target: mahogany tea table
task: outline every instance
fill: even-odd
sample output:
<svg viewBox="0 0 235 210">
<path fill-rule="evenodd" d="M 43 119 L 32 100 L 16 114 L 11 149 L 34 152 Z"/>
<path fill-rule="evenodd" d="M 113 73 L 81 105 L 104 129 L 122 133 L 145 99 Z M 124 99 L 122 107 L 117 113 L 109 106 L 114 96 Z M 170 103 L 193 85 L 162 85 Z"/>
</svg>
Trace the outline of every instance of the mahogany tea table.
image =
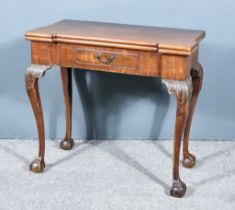
<svg viewBox="0 0 235 210">
<path fill-rule="evenodd" d="M 142 26 L 119 24 L 96 22 L 69 20 L 64 20 L 48 26 L 35 29 L 24 34 L 25 38 L 31 42 L 31 56 L 32 64 L 26 71 L 25 79 L 27 91 L 35 116 L 37 125 L 39 142 L 39 151 L 38 158 L 31 163 L 30 168 L 33 172 L 42 172 L 45 167 L 44 157 L 45 153 L 45 140 L 43 115 L 38 86 L 38 80 L 53 66 L 58 64 L 61 68 L 61 74 L 66 112 L 66 129 L 65 138 L 61 141 L 60 148 L 67 150 L 72 149 L 74 142 L 71 136 L 72 122 L 71 124 L 72 112 L 72 93 L 71 70 L 75 67 L 79 72 L 79 68 L 84 69 L 134 75 L 154 77 L 160 77 L 168 90 L 169 94 L 175 94 L 177 103 L 174 137 L 173 162 L 173 182 L 170 194 L 176 197 L 182 197 L 186 191 L 186 186 L 180 178 L 179 173 L 179 159 L 182 136 L 183 138 L 183 166 L 187 168 L 194 167 L 196 160 L 195 156 L 189 153 L 188 146 L 190 129 L 194 110 L 201 86 L 202 82 L 203 71 L 201 66 L 198 61 L 199 42 L 206 36 L 204 31 Z"/>
</svg>

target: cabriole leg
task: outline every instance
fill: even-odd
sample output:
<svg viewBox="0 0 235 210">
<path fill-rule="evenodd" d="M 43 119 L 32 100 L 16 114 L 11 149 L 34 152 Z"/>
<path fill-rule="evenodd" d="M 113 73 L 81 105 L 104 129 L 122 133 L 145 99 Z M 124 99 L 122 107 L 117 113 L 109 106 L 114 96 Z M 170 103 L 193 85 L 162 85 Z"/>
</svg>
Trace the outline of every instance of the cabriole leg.
<svg viewBox="0 0 235 210">
<path fill-rule="evenodd" d="M 61 77 L 63 89 L 64 96 L 64 100 L 66 116 L 66 129 L 65 138 L 61 141 L 60 146 L 61 148 L 65 150 L 69 150 L 73 148 L 74 144 L 74 140 L 71 138 L 72 122 L 72 80 L 71 73 L 72 69 L 71 68 L 61 67 Z"/>
<path fill-rule="evenodd" d="M 191 100 L 192 88 L 192 84 L 191 77 L 184 81 L 163 80 L 163 82 L 167 87 L 169 94 L 174 94 L 176 95 L 177 103 L 176 120 L 175 124 L 174 139 L 174 145 L 173 166 L 173 184 L 171 189 L 170 194 L 175 197 L 181 197 L 185 194 L 186 190 L 186 186 L 181 180 L 179 174 L 179 157 L 180 153 L 181 141 L 184 129 L 184 128 L 188 113 L 190 98 Z"/>
<path fill-rule="evenodd" d="M 185 168 L 193 168 L 195 165 L 196 161 L 196 157 L 189 152 L 188 148 L 190 131 L 193 115 L 198 97 L 201 88 L 203 76 L 203 70 L 201 65 L 199 63 L 196 67 L 191 70 L 191 74 L 193 86 L 193 90 L 191 99 L 190 101 L 189 112 L 186 123 L 184 133 L 183 155 L 183 161 L 182 163 Z"/>
<path fill-rule="evenodd" d="M 45 153 L 45 141 L 44 126 L 43 113 L 41 104 L 39 91 L 38 86 L 38 80 L 44 75 L 45 71 L 51 68 L 50 66 L 36 65 L 32 65 L 26 70 L 25 79 L 27 92 L 32 106 L 36 121 L 38 130 L 39 148 L 38 156 L 30 165 L 30 170 L 37 173 L 42 172 L 45 167 L 44 157 Z"/>
</svg>

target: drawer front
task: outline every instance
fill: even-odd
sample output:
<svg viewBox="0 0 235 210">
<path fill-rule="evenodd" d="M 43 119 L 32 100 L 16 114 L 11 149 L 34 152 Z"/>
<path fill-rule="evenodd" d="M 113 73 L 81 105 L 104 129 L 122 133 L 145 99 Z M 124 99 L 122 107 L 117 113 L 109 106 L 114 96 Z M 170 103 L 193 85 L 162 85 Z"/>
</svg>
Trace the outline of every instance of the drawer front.
<svg viewBox="0 0 235 210">
<path fill-rule="evenodd" d="M 139 69 L 138 68 L 138 54 L 123 53 L 110 51 L 100 50 L 101 51 L 87 49 L 87 50 L 77 48 L 76 51 L 77 52 L 76 59 L 76 64 L 84 64 L 98 66 L 105 66 L 103 65 L 110 66 L 116 68 L 125 68 L 135 70 Z"/>
<path fill-rule="evenodd" d="M 155 52 L 149 52 L 134 50 L 104 47 L 100 47 L 85 45 L 57 43 L 57 64 L 61 66 L 86 69 L 92 70 L 96 70 L 109 72 L 126 74 L 148 76 L 160 76 L 159 59 L 159 54 Z"/>
<path fill-rule="evenodd" d="M 94 69 L 118 69 L 123 69 L 135 71 L 138 71 L 139 65 L 139 53 L 130 52 L 123 50 L 113 50 L 96 47 L 79 46 L 73 45 L 68 45 L 58 44 L 58 61 L 60 65 L 64 65 L 74 67 L 82 67 Z"/>
</svg>

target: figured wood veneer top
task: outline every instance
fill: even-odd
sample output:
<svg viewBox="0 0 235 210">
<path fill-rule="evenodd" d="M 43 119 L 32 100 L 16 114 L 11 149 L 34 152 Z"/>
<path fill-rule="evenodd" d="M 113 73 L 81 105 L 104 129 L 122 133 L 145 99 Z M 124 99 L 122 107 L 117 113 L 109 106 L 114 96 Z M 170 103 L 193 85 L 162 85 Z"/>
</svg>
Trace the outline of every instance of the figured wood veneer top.
<svg viewBox="0 0 235 210">
<path fill-rule="evenodd" d="M 93 45 L 97 46 L 118 47 L 130 49 L 153 51 L 158 51 L 163 53 L 172 54 L 189 55 L 192 51 L 205 36 L 205 32 L 203 31 L 195 30 L 179 29 L 158 27 L 144 26 L 110 23 L 85 21 L 71 20 L 63 20 L 48 26 L 35 29 L 25 33 L 25 39 L 32 41 L 55 42 L 71 43 Z"/>
</svg>

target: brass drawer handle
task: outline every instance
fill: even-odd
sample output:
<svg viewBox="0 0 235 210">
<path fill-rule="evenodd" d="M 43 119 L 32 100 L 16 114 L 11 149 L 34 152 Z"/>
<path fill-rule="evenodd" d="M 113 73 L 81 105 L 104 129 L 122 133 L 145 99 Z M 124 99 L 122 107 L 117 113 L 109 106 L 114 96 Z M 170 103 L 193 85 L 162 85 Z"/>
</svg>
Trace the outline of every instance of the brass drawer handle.
<svg viewBox="0 0 235 210">
<path fill-rule="evenodd" d="M 96 58 L 103 64 L 108 64 L 112 62 L 115 58 L 115 54 L 111 54 L 108 58 L 107 56 L 107 59 L 102 59 L 102 55 L 98 54 L 96 54 Z"/>
</svg>

